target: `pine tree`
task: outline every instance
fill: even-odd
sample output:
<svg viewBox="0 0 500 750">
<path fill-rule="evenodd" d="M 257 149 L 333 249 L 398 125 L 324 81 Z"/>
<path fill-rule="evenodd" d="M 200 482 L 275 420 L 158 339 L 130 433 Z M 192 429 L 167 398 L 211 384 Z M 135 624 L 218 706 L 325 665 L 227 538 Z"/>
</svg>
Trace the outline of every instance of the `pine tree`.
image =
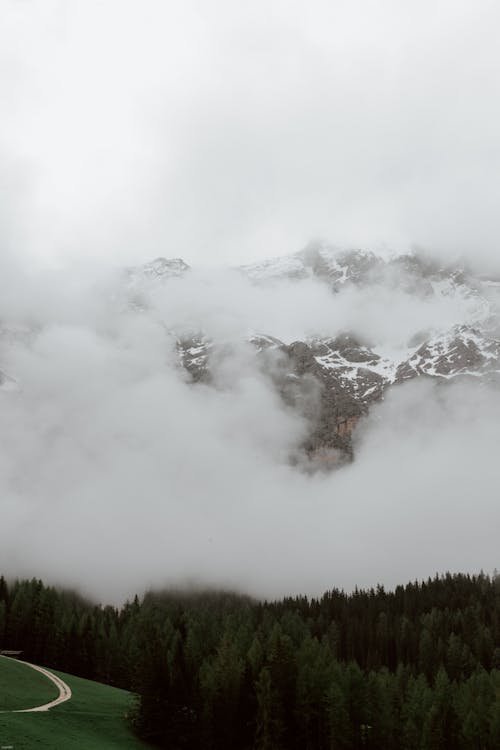
<svg viewBox="0 0 500 750">
<path fill-rule="evenodd" d="M 256 727 L 255 750 L 284 750 L 283 740 L 284 730 L 281 708 L 279 702 L 276 692 L 273 688 L 269 669 L 264 667 L 260 672 L 259 677 L 255 685 L 255 690 L 257 702 Z"/>
</svg>

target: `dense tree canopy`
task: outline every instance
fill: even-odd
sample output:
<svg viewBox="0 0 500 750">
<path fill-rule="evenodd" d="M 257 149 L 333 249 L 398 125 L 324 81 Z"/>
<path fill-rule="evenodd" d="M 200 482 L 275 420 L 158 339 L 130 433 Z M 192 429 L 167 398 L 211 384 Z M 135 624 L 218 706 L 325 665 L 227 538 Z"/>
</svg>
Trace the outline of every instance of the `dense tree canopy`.
<svg viewBox="0 0 500 750">
<path fill-rule="evenodd" d="M 385 591 L 383 587 L 348 594 L 334 589 L 318 599 L 298 597 L 270 603 L 224 592 L 150 593 L 119 608 L 96 606 L 73 593 L 44 586 L 40 580 L 18 581 L 9 585 L 0 577 L 0 649 L 22 649 L 24 658 L 88 678 L 95 679 L 135 691 L 139 696 L 133 720 L 137 733 L 162 747 L 225 750 L 353 750 L 361 747 L 384 750 L 492 750 L 500 747 L 500 577 L 447 575 Z"/>
</svg>

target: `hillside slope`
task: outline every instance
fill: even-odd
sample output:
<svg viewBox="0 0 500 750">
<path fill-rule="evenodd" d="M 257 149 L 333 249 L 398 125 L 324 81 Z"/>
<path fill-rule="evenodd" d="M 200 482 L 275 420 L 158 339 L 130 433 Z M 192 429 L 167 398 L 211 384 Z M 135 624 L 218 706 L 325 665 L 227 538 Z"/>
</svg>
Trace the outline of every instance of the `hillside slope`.
<svg viewBox="0 0 500 750">
<path fill-rule="evenodd" d="M 129 692 L 55 671 L 71 687 L 73 694 L 72 700 L 47 712 L 37 713 L 10 713 L 15 708 L 24 708 L 44 702 L 58 692 L 52 684 L 27 666 L 3 659 L 0 670 L 0 711 L 8 711 L 0 714 L 0 746 L 11 746 L 18 750 L 35 747 L 53 750 L 78 750 L 84 749 L 114 750 L 120 748 L 139 750 L 150 746 L 132 736 L 125 716 L 132 706 L 132 696 Z"/>
<path fill-rule="evenodd" d="M 45 704 L 57 697 L 58 691 L 55 685 L 39 672 L 28 667 L 24 663 L 1 657 L 0 662 L 0 711 L 19 711 L 33 708 L 38 705 Z"/>
</svg>

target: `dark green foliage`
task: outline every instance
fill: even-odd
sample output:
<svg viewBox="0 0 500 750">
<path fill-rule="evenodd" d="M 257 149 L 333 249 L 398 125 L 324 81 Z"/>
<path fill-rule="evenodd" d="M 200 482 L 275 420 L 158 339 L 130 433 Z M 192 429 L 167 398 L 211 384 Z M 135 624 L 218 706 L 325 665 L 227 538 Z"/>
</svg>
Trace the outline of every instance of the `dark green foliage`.
<svg viewBox="0 0 500 750">
<path fill-rule="evenodd" d="M 0 577 L 0 648 L 23 649 L 24 658 L 135 691 L 140 696 L 133 717 L 134 728 L 144 739 L 173 750 L 360 750 L 496 750 L 500 745 L 500 590 L 498 577 L 446 575 L 386 592 L 383 587 L 349 594 L 334 589 L 319 599 L 289 598 L 273 603 L 260 603 L 230 593 L 149 594 L 120 608 L 96 607 L 71 593 L 48 588 L 35 579 L 9 585 Z"/>
</svg>

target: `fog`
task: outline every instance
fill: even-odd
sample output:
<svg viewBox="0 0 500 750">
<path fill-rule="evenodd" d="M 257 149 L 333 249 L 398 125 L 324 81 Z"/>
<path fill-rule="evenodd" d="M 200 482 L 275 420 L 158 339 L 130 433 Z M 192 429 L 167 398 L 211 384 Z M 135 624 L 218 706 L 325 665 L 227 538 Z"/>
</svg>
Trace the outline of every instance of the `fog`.
<svg viewBox="0 0 500 750">
<path fill-rule="evenodd" d="M 445 571 L 491 571 L 498 563 L 499 510 L 496 463 L 500 418 L 499 391 L 485 384 L 416 382 L 394 388 L 357 428 L 354 464 L 328 474 L 305 474 L 289 460 L 307 433 L 308 424 L 284 405 L 244 338 L 257 330 L 289 341 L 316 333 L 354 330 L 386 345 L 400 346 L 431 322 L 445 327 L 475 317 L 470 299 L 460 304 L 452 297 L 440 300 L 372 286 L 366 294 L 351 289 L 334 296 L 320 281 L 282 282 L 259 287 L 235 271 L 194 272 L 152 288 L 147 309 L 133 311 L 126 304 L 123 278 L 116 274 L 49 272 L 13 275 L 3 266 L 2 282 L 0 367 L 19 381 L 19 391 L 0 391 L 0 494 L 3 500 L 0 533 L 0 568 L 6 576 L 36 576 L 57 584 L 77 586 L 99 600 L 118 602 L 148 587 L 191 585 L 225 586 L 268 597 L 304 592 L 315 595 L 332 586 L 391 585 Z M 224 347 L 211 385 L 193 384 L 178 365 L 172 334 L 199 330 L 202 322 L 204 333 Z"/>
<path fill-rule="evenodd" d="M 500 170 L 498 77 L 500 72 L 500 51 L 496 39 L 500 10 L 495 0 L 427 0 L 410 4 L 389 0 L 257 0 L 250 4 L 216 0 L 149 1 L 5 0 L 0 11 L 0 95 L 3 105 L 0 127 L 0 175 L 2 244 L 29 255 L 32 261 L 68 266 L 91 256 L 105 263 L 131 263 L 160 255 L 181 256 L 194 265 L 232 264 L 293 251 L 318 235 L 341 244 L 404 249 L 415 243 L 445 255 L 465 254 L 485 264 L 498 263 L 499 214 L 496 200 Z"/>
<path fill-rule="evenodd" d="M 315 335 L 332 337 L 347 330 L 378 349 L 402 351 L 423 332 L 484 318 L 484 303 L 475 296 L 411 296 L 394 276 L 390 284 L 346 289 L 337 296 L 315 279 L 255 285 L 234 267 L 300 250 L 313 238 L 390 255 L 418 246 L 446 262 L 461 256 L 480 272 L 499 272 L 500 101 L 498 97 L 500 6 L 492 0 L 401 3 L 396 0 L 256 0 L 250 4 L 216 0 L 105 0 L 4 0 L 0 18 L 0 369 L 17 382 L 0 391 L 0 572 L 10 576 L 39 576 L 115 603 L 151 585 L 227 585 L 261 596 L 319 592 L 331 586 L 394 584 L 448 570 L 491 571 L 498 563 L 499 508 L 496 471 L 500 418 L 498 390 L 484 382 L 415 382 L 394 388 L 356 428 L 354 463 L 330 474 L 306 474 L 290 464 L 311 425 L 284 405 L 247 340 L 260 332 L 289 343 Z M 187 276 L 148 289 L 144 309 L 132 310 L 121 269 L 158 257 L 181 257 L 193 267 Z M 193 385 L 176 360 L 175 337 L 201 332 L 220 348 L 211 385 Z M 498 288 L 490 288 L 491 305 L 498 305 Z"/>
</svg>

